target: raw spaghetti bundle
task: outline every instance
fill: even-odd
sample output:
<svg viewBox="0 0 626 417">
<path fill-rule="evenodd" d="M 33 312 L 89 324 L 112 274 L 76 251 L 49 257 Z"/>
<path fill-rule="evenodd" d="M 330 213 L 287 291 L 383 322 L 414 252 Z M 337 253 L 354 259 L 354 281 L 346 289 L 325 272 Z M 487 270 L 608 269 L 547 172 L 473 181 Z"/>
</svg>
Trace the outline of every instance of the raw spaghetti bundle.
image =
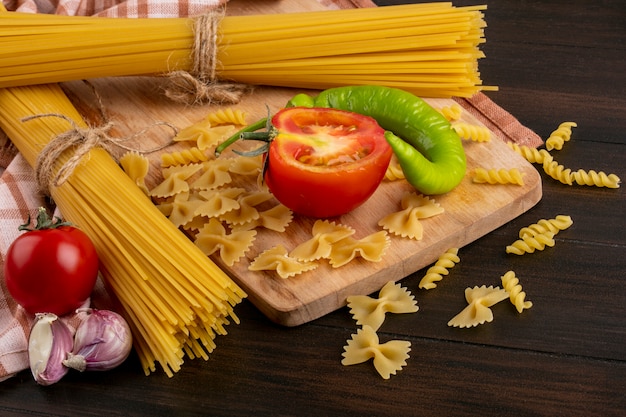
<svg viewBox="0 0 626 417">
<path fill-rule="evenodd" d="M 321 89 L 345 85 L 375 84 L 403 88 L 417 95 L 428 97 L 470 96 L 479 91 L 496 88 L 482 85 L 477 62 L 484 56 L 479 47 L 484 41 L 484 6 L 453 7 L 449 2 L 424 4 L 248 16 L 223 16 L 218 13 L 192 18 L 125 19 L 23 14 L 12 12 L 0 13 L 0 88 L 110 76 L 170 74 L 183 71 L 206 83 L 227 83 L 226 93 L 236 92 L 240 85 L 261 85 Z"/>
<path fill-rule="evenodd" d="M 155 371 L 157 361 L 169 377 L 179 370 L 185 356 L 206 358 L 215 347 L 214 337 L 226 333 L 225 324 L 239 321 L 233 310 L 246 294 L 161 213 L 120 168 L 107 151 L 97 146 L 87 151 L 64 182 L 54 180 L 60 169 L 70 162 L 82 145 L 81 141 L 75 141 L 75 145 L 64 151 L 53 164 L 49 192 L 65 217 L 86 232 L 95 243 L 101 262 L 101 271 L 105 282 L 119 301 L 132 330 L 134 345 L 146 374 Z M 82 135 L 96 144 L 107 139 L 103 129 L 89 129 L 75 108 L 57 84 L 0 89 L 0 127 L 9 137 L 32 166 L 42 166 L 38 163 L 42 149 L 62 136 Z"/>
</svg>

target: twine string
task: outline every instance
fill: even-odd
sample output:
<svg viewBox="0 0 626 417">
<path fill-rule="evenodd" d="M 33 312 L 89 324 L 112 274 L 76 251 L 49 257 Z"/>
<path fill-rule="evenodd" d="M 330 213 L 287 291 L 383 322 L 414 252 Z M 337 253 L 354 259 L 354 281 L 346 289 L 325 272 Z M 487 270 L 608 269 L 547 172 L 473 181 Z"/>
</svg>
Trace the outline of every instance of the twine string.
<svg viewBox="0 0 626 417">
<path fill-rule="evenodd" d="M 217 75 L 218 61 L 217 57 L 219 34 L 219 25 L 224 13 L 223 9 L 211 11 L 195 18 L 194 29 L 194 41 L 191 53 L 192 65 L 190 71 L 173 71 L 168 74 L 170 85 L 164 92 L 167 97 L 176 102 L 193 105 L 202 104 L 235 104 L 239 102 L 242 96 L 251 87 L 245 84 L 228 82 L 218 79 Z"/>
<path fill-rule="evenodd" d="M 166 143 L 147 150 L 141 150 L 125 145 L 121 142 L 134 138 L 143 134 L 152 127 L 164 125 L 170 127 L 177 135 L 178 129 L 167 122 L 157 122 L 126 138 L 120 139 L 111 137 L 108 132 L 114 124 L 110 121 L 100 126 L 92 127 L 82 127 L 66 115 L 55 113 L 46 113 L 26 117 L 21 120 L 25 122 L 44 117 L 57 117 L 65 120 L 71 125 L 71 129 L 58 135 L 45 145 L 38 155 L 35 166 L 35 172 L 36 180 L 41 191 L 49 196 L 51 186 L 58 187 L 67 181 L 81 161 L 92 149 L 99 147 L 110 153 L 114 146 L 130 151 L 136 151 L 142 153 L 151 153 L 162 149 L 172 144 L 172 139 Z M 54 170 L 56 162 L 69 149 L 73 150 L 71 157 L 63 164 L 55 174 Z"/>
</svg>

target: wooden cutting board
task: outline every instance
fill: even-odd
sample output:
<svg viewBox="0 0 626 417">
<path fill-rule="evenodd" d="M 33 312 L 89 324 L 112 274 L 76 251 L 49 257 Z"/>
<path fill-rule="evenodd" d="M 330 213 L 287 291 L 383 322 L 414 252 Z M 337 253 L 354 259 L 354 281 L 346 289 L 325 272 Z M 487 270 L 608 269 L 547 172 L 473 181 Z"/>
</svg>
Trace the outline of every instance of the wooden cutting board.
<svg viewBox="0 0 626 417">
<path fill-rule="evenodd" d="M 249 263 L 260 253 L 278 244 L 290 250 L 310 237 L 314 219 L 295 216 L 285 233 L 259 229 L 253 245 L 243 258 L 231 267 L 225 265 L 217 255 L 211 256 L 248 294 L 250 301 L 271 320 L 286 326 L 294 326 L 308 322 L 344 306 L 349 295 L 374 293 L 389 281 L 397 281 L 435 262 L 439 255 L 451 247 L 460 248 L 503 225 L 531 208 L 542 198 L 541 178 L 534 167 L 495 136 L 488 142 L 464 142 L 468 163 L 468 173 L 460 185 L 449 194 L 433 197 L 444 209 L 444 213 L 421 221 L 424 227 L 424 237 L 418 241 L 391 235 L 391 244 L 381 262 L 373 263 L 358 259 L 336 270 L 322 261 L 316 269 L 288 279 L 282 279 L 274 272 L 253 272 L 248 270 Z M 172 103 L 161 95 L 164 80 L 150 76 L 91 80 L 115 126 L 113 133 L 120 137 L 127 137 L 158 121 L 165 121 L 181 128 L 201 120 L 209 113 L 218 110 L 218 106 L 201 106 L 191 107 Z M 405 180 L 390 182 L 383 182 L 374 195 L 362 206 L 348 214 L 331 220 L 356 229 L 353 237 L 358 238 L 382 230 L 377 222 L 387 214 L 400 210 L 400 200 L 405 192 L 414 190 Z M 294 95 L 304 90 L 258 87 L 238 104 L 229 107 L 246 111 L 249 123 L 267 115 L 267 107 L 274 113 Z M 323 7 L 313 0 L 295 2 L 279 1 L 231 1 L 229 13 L 272 13 L 305 10 L 319 10 Z M 476 184 L 471 181 L 472 170 L 479 166 L 487 168 L 518 168 L 524 175 L 524 186 Z M 86 84 L 77 81 L 63 84 L 66 91 L 78 109 L 88 119 L 98 122 L 92 92 Z M 125 145 L 145 149 L 157 144 L 165 143 L 171 138 L 172 130 L 155 128 Z M 151 188 L 161 181 L 160 153 L 183 149 L 192 145 L 181 143 L 148 155 L 152 165 L 147 183 Z M 454 103 L 450 99 L 425 99 L 437 109 Z M 461 120 L 475 124 L 481 123 L 465 111 Z"/>
</svg>

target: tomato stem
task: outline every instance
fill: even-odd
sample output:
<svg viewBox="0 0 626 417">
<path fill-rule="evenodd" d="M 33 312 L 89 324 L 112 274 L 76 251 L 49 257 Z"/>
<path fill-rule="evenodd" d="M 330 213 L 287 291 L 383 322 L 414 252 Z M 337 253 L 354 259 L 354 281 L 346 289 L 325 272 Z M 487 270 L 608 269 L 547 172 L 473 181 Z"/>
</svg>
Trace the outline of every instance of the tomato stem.
<svg viewBox="0 0 626 417">
<path fill-rule="evenodd" d="M 215 152 L 216 157 L 219 157 L 222 152 L 227 148 L 238 140 L 243 139 L 243 135 L 249 133 L 253 132 L 267 126 L 268 118 L 263 118 L 258 121 L 252 124 L 245 127 L 234 134 L 226 140 L 216 147 Z"/>
<path fill-rule="evenodd" d="M 61 218 L 57 217 L 50 218 L 47 213 L 46 209 L 43 207 L 38 207 L 38 213 L 35 228 L 30 227 L 31 223 L 31 216 L 29 215 L 26 223 L 19 226 L 18 229 L 20 231 L 31 231 L 36 230 L 55 229 L 62 226 L 74 226 L 69 222 L 64 222 Z"/>
</svg>

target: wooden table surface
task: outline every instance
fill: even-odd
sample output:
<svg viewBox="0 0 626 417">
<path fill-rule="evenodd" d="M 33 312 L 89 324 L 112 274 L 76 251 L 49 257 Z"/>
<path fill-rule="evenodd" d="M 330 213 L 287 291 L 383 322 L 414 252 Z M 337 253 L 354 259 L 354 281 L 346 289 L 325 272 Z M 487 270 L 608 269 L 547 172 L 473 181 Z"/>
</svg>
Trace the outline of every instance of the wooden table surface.
<svg viewBox="0 0 626 417">
<path fill-rule="evenodd" d="M 110 416 L 261 415 L 284 416 L 375 415 L 448 416 L 467 415 L 520 416 L 626 416 L 626 277 L 625 190 L 560 184 L 542 173 L 544 197 L 535 208 L 460 250 L 461 262 L 431 292 L 417 289 L 424 269 L 401 281 L 417 297 L 419 313 L 389 317 L 378 332 L 382 342 L 394 339 L 411 341 L 411 352 L 406 367 L 388 380 L 381 379 L 370 362 L 352 366 L 340 365 L 343 347 L 357 328 L 346 308 L 302 326 L 286 328 L 273 324 L 247 301 L 236 308 L 242 324 L 229 326 L 229 335 L 217 338 L 218 346 L 208 361 L 191 360 L 171 379 L 160 373 L 145 377 L 134 354 L 120 368 L 104 373 L 72 373 L 51 387 L 38 387 L 27 370 L 0 384 L 0 416 L 27 415 Z M 548 0 L 478 2 L 458 1 L 453 4 L 488 4 L 486 58 L 479 63 L 484 83 L 501 87 L 488 96 L 545 139 L 562 121 L 576 121 L 571 141 L 558 154 L 558 161 L 568 167 L 601 170 L 626 178 L 626 7 L 623 1 Z M 534 306 L 520 314 L 503 302 L 493 307 L 495 321 L 469 330 L 447 327 L 447 321 L 465 306 L 464 288 L 476 285 L 498 285 L 503 272 L 514 269 Z M 571 215 L 574 225 L 557 236 L 554 248 L 522 256 L 506 255 L 504 248 L 517 238 L 518 230 L 543 218 L 552 218 L 559 214 Z"/>
</svg>

